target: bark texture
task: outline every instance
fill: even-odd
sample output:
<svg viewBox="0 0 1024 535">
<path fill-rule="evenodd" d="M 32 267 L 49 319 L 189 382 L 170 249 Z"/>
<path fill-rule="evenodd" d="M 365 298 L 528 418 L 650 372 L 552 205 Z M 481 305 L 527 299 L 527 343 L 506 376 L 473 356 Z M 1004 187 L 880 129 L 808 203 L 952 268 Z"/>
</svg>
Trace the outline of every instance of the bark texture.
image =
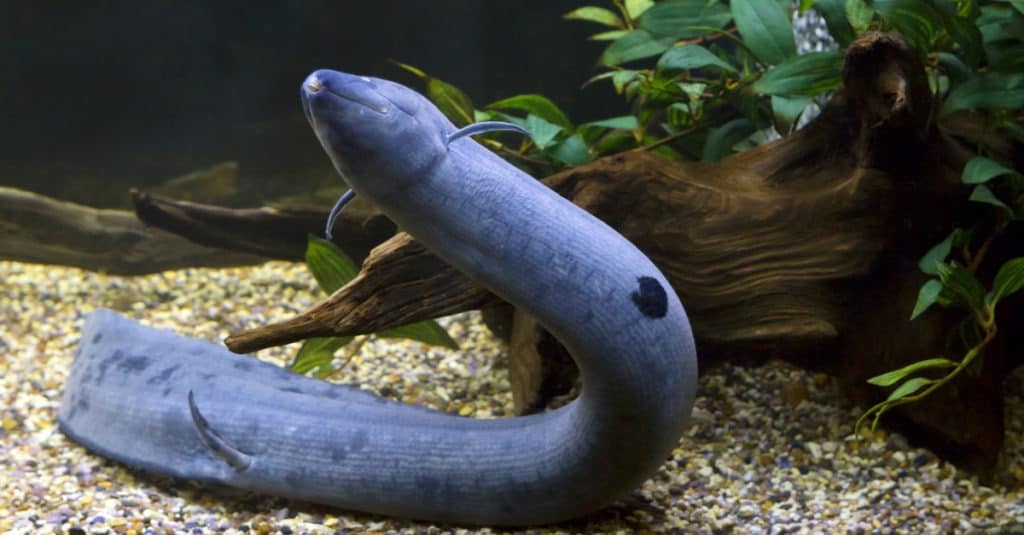
<svg viewBox="0 0 1024 535">
<path fill-rule="evenodd" d="M 146 227 L 130 211 L 98 209 L 55 199 L 23 190 L 0 187 L 0 258 L 17 261 L 71 266 L 118 275 L 137 275 L 195 266 L 217 267 L 263 263 L 266 258 L 252 254 L 199 245 L 169 231 Z"/>
</svg>

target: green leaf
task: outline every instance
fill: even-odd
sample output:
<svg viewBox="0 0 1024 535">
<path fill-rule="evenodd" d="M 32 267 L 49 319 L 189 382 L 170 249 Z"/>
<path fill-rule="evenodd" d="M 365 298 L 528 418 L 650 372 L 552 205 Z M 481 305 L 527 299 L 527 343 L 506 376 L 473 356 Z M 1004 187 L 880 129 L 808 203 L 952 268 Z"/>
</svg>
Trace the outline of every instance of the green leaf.
<svg viewBox="0 0 1024 535">
<path fill-rule="evenodd" d="M 977 25 L 970 18 L 953 15 L 941 15 L 943 24 L 951 38 L 959 45 L 963 56 L 969 65 L 976 68 L 985 57 L 985 52 L 982 35 Z"/>
<path fill-rule="evenodd" d="M 336 351 L 347 344 L 352 341 L 353 337 L 347 337 L 311 338 L 304 341 L 293 362 L 290 367 L 295 373 L 303 374 L 308 371 L 326 364 L 330 364 Z"/>
<path fill-rule="evenodd" d="M 739 32 L 748 46 L 756 52 L 760 58 L 770 64 L 776 65 L 796 56 L 796 48 L 791 21 L 786 11 L 776 2 L 761 0 L 731 0 L 730 5 L 732 14 Z"/>
<path fill-rule="evenodd" d="M 767 71 L 753 86 L 755 91 L 762 94 L 796 96 L 813 96 L 838 87 L 841 80 L 842 51 L 828 51 L 826 52 L 814 52 L 797 56 Z"/>
<path fill-rule="evenodd" d="M 629 84 L 637 80 L 638 77 L 641 76 L 641 72 L 634 70 L 621 70 L 619 71 L 615 71 L 612 77 L 612 82 L 618 94 L 622 94 Z"/>
<path fill-rule="evenodd" d="M 409 64 L 407 64 L 395 61 L 394 63 L 398 66 L 407 71 L 410 72 L 420 78 L 425 80 L 428 76 L 425 72 L 418 68 Z"/>
<path fill-rule="evenodd" d="M 772 111 L 774 116 L 777 130 L 781 133 L 789 132 L 794 124 L 807 106 L 814 99 L 809 96 L 804 96 L 790 97 L 786 96 L 772 95 L 771 100 Z"/>
<path fill-rule="evenodd" d="M 891 401 L 910 396 L 928 385 L 936 382 L 935 380 L 922 378 L 911 378 L 897 388 L 888 396 L 887 401 Z"/>
<path fill-rule="evenodd" d="M 938 275 L 938 271 L 937 264 L 945 261 L 951 250 L 955 234 L 959 231 L 954 231 L 941 242 L 931 248 L 920 260 L 918 264 L 921 271 L 930 275 Z"/>
<path fill-rule="evenodd" d="M 964 184 L 982 184 L 987 182 L 996 177 L 1014 173 L 1014 171 L 993 160 L 980 156 L 976 156 L 967 163 L 964 168 L 961 179 Z"/>
<path fill-rule="evenodd" d="M 675 47 L 662 54 L 657 63 L 657 69 L 668 74 L 674 74 L 680 71 L 703 68 L 709 66 L 714 66 L 727 71 L 736 73 L 737 69 L 730 64 L 699 45 L 687 45 L 679 47 Z"/>
<path fill-rule="evenodd" d="M 628 30 L 613 30 L 611 31 L 601 32 L 592 35 L 587 38 L 588 40 L 597 41 L 613 41 L 618 39 L 631 32 Z"/>
<path fill-rule="evenodd" d="M 753 133 L 756 129 L 756 125 L 744 117 L 733 120 L 718 128 L 710 130 L 702 152 L 701 161 L 708 162 L 717 161 L 733 152 L 732 147 Z"/>
<path fill-rule="evenodd" d="M 873 0 L 873 5 L 875 9 L 887 22 L 891 24 L 909 41 L 923 53 L 928 51 L 937 28 L 938 15 L 932 6 L 923 0 Z"/>
<path fill-rule="evenodd" d="M 460 349 L 458 345 L 450 336 L 444 328 L 439 325 L 436 321 L 431 320 L 427 320 L 385 330 L 375 333 L 378 337 L 389 338 L 407 339 L 416 341 L 431 345 L 449 348 L 455 350 Z"/>
<path fill-rule="evenodd" d="M 605 79 L 611 79 L 613 85 L 617 94 L 623 94 L 626 89 L 634 82 L 638 80 L 644 76 L 642 71 L 626 69 L 621 69 L 602 73 L 587 80 L 583 85 L 584 87 L 594 82 Z"/>
<path fill-rule="evenodd" d="M 984 73 L 978 75 L 955 88 L 947 98 L 942 107 L 941 115 L 946 115 L 953 112 L 969 109 L 989 109 L 1008 108 L 1015 109 L 1024 107 L 1024 90 L 1021 86 L 1021 80 L 1019 76 L 1006 75 L 999 73 Z"/>
<path fill-rule="evenodd" d="M 320 370 L 325 368 L 330 369 L 333 361 L 333 355 L 323 353 L 319 353 L 308 357 L 301 361 L 296 361 L 288 368 L 293 372 L 301 375 L 315 369 L 318 371 L 314 373 L 314 376 L 320 376 Z"/>
<path fill-rule="evenodd" d="M 530 136 L 539 149 L 543 149 L 548 146 L 563 129 L 562 127 L 533 114 L 529 114 L 526 119 L 524 127 L 530 134 Z"/>
<path fill-rule="evenodd" d="M 997 47 L 993 46 L 988 49 L 989 55 L 989 69 L 993 71 L 1009 74 L 1024 72 L 1024 44 L 1014 44 L 1014 45 L 1003 47 Z"/>
<path fill-rule="evenodd" d="M 592 147 L 593 154 L 600 156 L 621 152 L 637 147 L 636 139 L 632 134 L 624 133 L 616 133 L 614 132 L 597 140 Z"/>
<path fill-rule="evenodd" d="M 427 78 L 427 96 L 457 127 L 465 126 L 473 122 L 474 114 L 474 107 L 468 96 L 455 86 L 436 78 L 431 77 Z"/>
<path fill-rule="evenodd" d="M 685 82 L 679 84 L 679 88 L 686 94 L 691 103 L 696 105 L 702 101 L 704 97 L 704 92 L 709 84 L 697 82 Z"/>
<path fill-rule="evenodd" d="M 633 130 L 637 129 L 639 125 L 636 117 L 632 115 L 625 115 L 582 124 L 581 127 L 597 127 L 614 129 Z"/>
<path fill-rule="evenodd" d="M 394 63 L 400 67 L 412 73 L 425 81 L 427 96 L 455 125 L 460 127 L 468 125 L 474 121 L 474 107 L 468 96 L 456 87 L 442 80 L 429 76 L 423 71 L 411 65 L 399 62 Z"/>
<path fill-rule="evenodd" d="M 593 6 L 584 6 L 565 14 L 563 18 L 570 20 L 585 20 L 611 27 L 620 28 L 624 28 L 625 25 L 620 17 L 614 12 L 606 8 Z"/>
<path fill-rule="evenodd" d="M 720 2 L 709 2 L 705 0 L 676 0 L 659 2 L 645 12 L 641 18 L 639 26 L 654 35 L 661 37 L 670 37 L 674 39 L 692 39 L 719 30 L 728 24 L 732 19 L 729 8 Z"/>
<path fill-rule="evenodd" d="M 626 11 L 632 19 L 636 19 L 642 15 L 654 5 L 654 0 L 625 0 L 625 5 Z"/>
<path fill-rule="evenodd" d="M 944 70 L 954 82 L 961 83 L 973 76 L 973 69 L 969 67 L 961 61 L 959 57 L 951 53 L 943 52 L 939 52 L 934 54 L 944 68 Z"/>
<path fill-rule="evenodd" d="M 941 281 L 935 279 L 931 279 L 924 284 L 919 291 L 918 297 L 910 318 L 912 320 L 919 316 L 934 304 L 935 304 L 943 288 Z"/>
<path fill-rule="evenodd" d="M 839 45 L 844 48 L 857 36 L 847 16 L 846 7 L 846 0 L 817 0 L 814 4 L 815 8 L 825 20 L 829 32 Z"/>
<path fill-rule="evenodd" d="M 845 9 L 847 20 L 856 32 L 862 32 L 868 29 L 874 17 L 875 12 L 868 0 L 846 0 L 845 5 Z"/>
<path fill-rule="evenodd" d="M 671 46 L 673 39 L 664 37 L 656 38 L 645 30 L 635 30 L 612 42 L 602 55 L 601 64 L 611 66 L 657 55 L 665 51 Z"/>
<path fill-rule="evenodd" d="M 951 360 L 944 358 L 934 358 L 912 363 L 899 369 L 887 372 L 871 378 L 866 381 L 871 384 L 882 387 L 888 387 L 898 382 L 907 376 L 918 371 L 935 368 L 945 368 L 956 367 L 957 363 Z"/>
<path fill-rule="evenodd" d="M 801 14 L 805 13 L 808 10 L 812 8 L 815 3 L 815 0 L 799 0 L 798 11 Z"/>
<path fill-rule="evenodd" d="M 345 285 L 357 275 L 358 269 L 354 262 L 339 248 L 334 243 L 309 234 L 305 258 L 308 266 L 319 286 L 325 292 L 330 294 Z"/>
<path fill-rule="evenodd" d="M 1024 31 L 1024 17 L 1018 12 L 1006 7 L 992 3 L 988 3 L 981 7 L 981 15 L 976 21 L 985 43 L 989 45 L 1004 41 L 1011 42 L 1015 41 L 1019 42 Z"/>
<path fill-rule="evenodd" d="M 1024 257 L 1019 257 L 1007 261 L 1001 266 L 995 277 L 992 289 L 986 297 L 986 304 L 993 307 L 1002 299 L 1024 288 Z"/>
<path fill-rule="evenodd" d="M 576 134 L 568 137 L 554 146 L 548 149 L 548 153 L 558 160 L 564 163 L 575 166 L 583 165 L 590 162 L 593 159 L 586 144 L 580 134 Z M 634 128 L 635 126 L 635 117 L 628 116 L 634 120 Z"/>
<path fill-rule="evenodd" d="M 980 310 L 984 302 L 986 292 L 984 288 L 971 272 L 962 266 L 956 264 L 938 263 L 937 270 L 944 290 L 949 290 L 958 298 L 960 303 L 965 304 L 973 310 Z"/>
<path fill-rule="evenodd" d="M 1012 217 L 1014 213 L 1012 209 L 1003 202 L 984 184 L 978 184 L 973 190 L 969 198 L 971 201 L 989 204 L 1000 208 L 1004 210 Z"/>
<path fill-rule="evenodd" d="M 511 109 L 525 111 L 533 114 L 551 123 L 555 124 L 571 130 L 572 125 L 568 118 L 561 109 L 546 97 L 538 94 L 522 94 L 500 100 L 487 105 L 485 109 L 497 109 L 506 110 Z"/>
</svg>

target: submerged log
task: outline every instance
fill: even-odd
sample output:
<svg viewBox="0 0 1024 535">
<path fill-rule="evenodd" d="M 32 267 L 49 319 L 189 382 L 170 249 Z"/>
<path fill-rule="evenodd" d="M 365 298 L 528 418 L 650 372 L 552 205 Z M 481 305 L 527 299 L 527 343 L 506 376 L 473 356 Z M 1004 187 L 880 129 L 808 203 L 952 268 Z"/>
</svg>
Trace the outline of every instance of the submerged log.
<svg viewBox="0 0 1024 535">
<path fill-rule="evenodd" d="M 931 95 L 918 53 L 897 36 L 868 33 L 850 46 L 844 63 L 844 84 L 812 124 L 786 138 L 712 163 L 670 161 L 641 150 L 617 155 L 546 178 L 545 184 L 622 232 L 661 268 L 685 304 L 693 325 L 702 367 L 726 360 L 762 361 L 776 357 L 837 376 L 854 402 L 867 406 L 886 394 L 865 382 L 866 378 L 924 358 L 945 354 L 947 337 L 963 313 L 938 309 L 911 323 L 908 318 L 924 276 L 917 268 L 917 260 L 952 229 L 951 214 L 973 217 L 958 177 L 970 153 L 953 142 L 931 120 Z M 412 321 L 498 304 L 498 299 L 433 256 L 409 236 L 400 234 L 373 251 L 355 280 L 295 319 L 228 337 L 226 342 L 233 351 L 244 352 L 314 336 L 366 333 Z M 963 376 L 921 402 L 898 408 L 886 422 L 897 424 L 910 438 L 984 475 L 990 474 L 1004 439 L 1001 380 L 1021 359 L 1009 352 L 1005 344 L 988 350 L 982 374 Z M 541 386 L 566 382 L 548 380 L 560 370 L 545 370 L 541 365 L 562 350 L 524 317 L 514 327 L 511 359 L 517 406 L 524 411 L 535 409 L 559 392 L 545 392 Z M 1000 321 L 1019 320 L 1019 299 L 1001 310 Z M 999 265 L 998 252 L 992 250 L 990 264 Z"/>
<path fill-rule="evenodd" d="M 184 201 L 133 189 L 131 195 L 137 217 L 147 224 L 182 236 L 197 244 L 234 250 L 282 260 L 304 260 L 308 234 L 321 234 L 329 213 L 329 207 L 315 206 L 274 206 L 250 209 L 237 209 Z M 358 204 L 353 209 L 342 214 L 334 228 L 335 241 L 355 262 L 361 262 L 371 249 L 395 233 L 395 227 L 392 222 L 369 207 Z"/>
<path fill-rule="evenodd" d="M 265 257 L 195 244 L 173 233 L 144 226 L 131 211 L 100 209 L 64 201 L 21 190 L 0 187 L 0 259 L 69 266 L 119 275 L 138 275 L 188 267 L 218 267 L 255 264 L 265 262 Z"/>
</svg>

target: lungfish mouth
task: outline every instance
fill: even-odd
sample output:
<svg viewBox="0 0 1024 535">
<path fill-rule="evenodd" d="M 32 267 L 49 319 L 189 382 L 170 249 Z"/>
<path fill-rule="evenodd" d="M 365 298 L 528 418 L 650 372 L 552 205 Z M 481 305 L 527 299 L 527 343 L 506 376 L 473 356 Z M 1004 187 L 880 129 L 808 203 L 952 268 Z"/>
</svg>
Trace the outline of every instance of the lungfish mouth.
<svg viewBox="0 0 1024 535">
<path fill-rule="evenodd" d="M 313 99 L 336 97 L 362 106 L 377 113 L 384 114 L 389 112 L 391 102 L 378 92 L 371 79 L 364 77 L 324 70 L 318 70 L 307 77 L 302 86 L 303 107 L 309 119 L 311 106 Z"/>
</svg>

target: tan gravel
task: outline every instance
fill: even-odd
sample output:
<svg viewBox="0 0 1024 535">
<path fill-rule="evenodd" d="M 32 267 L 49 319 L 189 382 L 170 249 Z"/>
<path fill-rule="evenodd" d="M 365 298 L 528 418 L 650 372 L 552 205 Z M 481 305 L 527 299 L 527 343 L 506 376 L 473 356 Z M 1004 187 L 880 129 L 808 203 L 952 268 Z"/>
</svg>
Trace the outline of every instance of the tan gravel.
<svg viewBox="0 0 1024 535">
<path fill-rule="evenodd" d="M 244 328 L 288 317 L 319 299 L 313 281 L 303 265 L 275 262 L 251 268 L 184 270 L 136 278 L 113 277 L 66 268 L 0 261 L 0 533 L 466 533 L 471 531 L 357 514 L 282 499 L 244 495 L 139 473 L 88 453 L 56 430 L 55 415 L 83 317 L 98 306 L 108 307 L 152 325 L 215 341 Z M 594 532 L 831 533 L 1024 532 L 1024 374 L 1011 377 L 1005 469 L 996 488 L 985 487 L 923 450 L 912 448 L 898 435 L 881 432 L 862 442 L 847 437 L 859 409 L 843 409 L 828 379 L 772 363 L 756 370 L 726 366 L 703 374 L 691 428 L 662 470 L 626 501 L 585 519 L 528 533 Z M 473 313 L 442 320 L 463 350 L 455 352 L 407 342 L 370 338 L 347 364 L 338 379 L 387 396 L 476 417 L 500 417 L 510 414 L 511 400 L 503 350 Z M 284 363 L 298 346 L 262 351 L 259 358 Z"/>
</svg>

